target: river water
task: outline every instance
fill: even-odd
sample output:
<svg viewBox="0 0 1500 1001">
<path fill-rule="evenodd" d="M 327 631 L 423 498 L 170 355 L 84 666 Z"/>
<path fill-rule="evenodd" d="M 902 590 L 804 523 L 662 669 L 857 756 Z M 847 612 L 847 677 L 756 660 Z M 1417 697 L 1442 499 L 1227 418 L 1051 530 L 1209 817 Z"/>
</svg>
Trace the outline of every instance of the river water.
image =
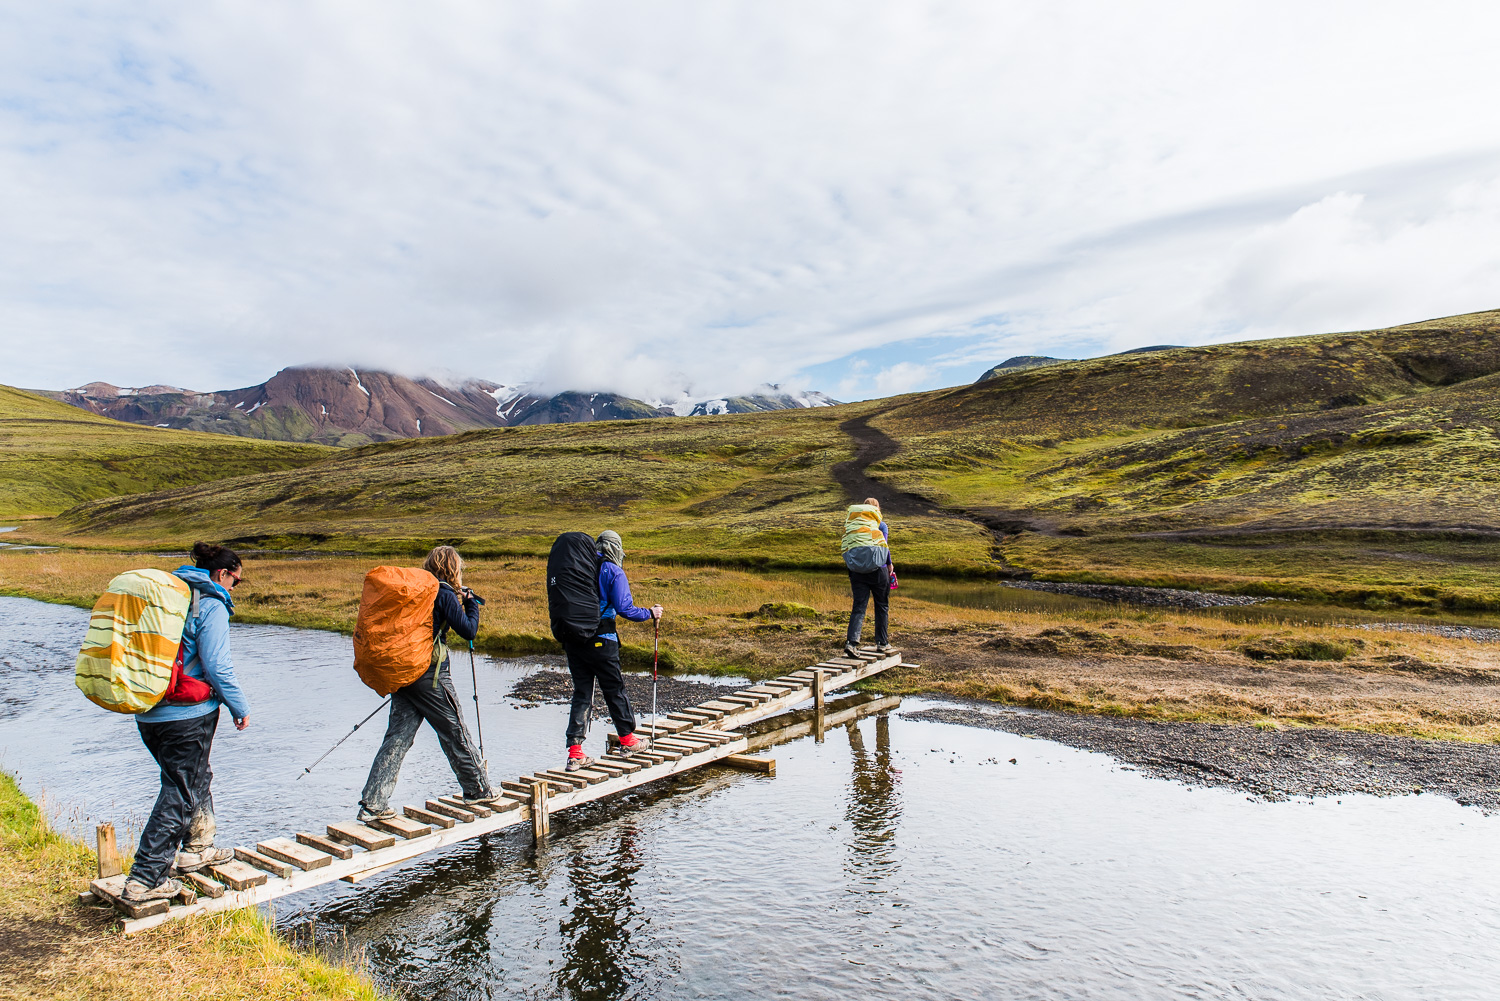
<svg viewBox="0 0 1500 1001">
<path fill-rule="evenodd" d="M 999 732 L 905 719 L 900 712 L 776 747 L 777 777 L 707 769 L 627 798 L 558 815 L 550 844 L 538 852 L 519 828 L 455 847 L 352 887 L 325 888 L 277 902 L 277 921 L 358 955 L 379 983 L 418 998 L 837 998 L 1320 998 L 1429 999 L 1493 998 L 1497 978 L 1500 821 L 1434 796 L 1265 803 L 1145 777 L 1097 754 Z M 350 816 L 383 726 L 379 716 L 302 781 L 297 773 L 381 701 L 354 680 L 347 637 L 279 627 L 234 626 L 237 669 L 254 707 L 245 733 L 221 724 L 213 758 L 221 844 L 246 843 Z M 72 688 L 72 664 L 88 613 L 22 599 L 0 599 L 0 760 L 64 827 L 83 837 L 99 819 L 137 831 L 155 793 L 155 775 L 130 719 L 95 708 Z M 505 694 L 535 664 L 478 659 L 486 751 L 497 779 L 560 761 L 564 706 L 520 707 Z M 454 787 L 435 740 L 424 730 L 408 758 L 396 796 L 407 803 Z M 470 697 L 467 657 L 455 657 L 461 696 Z M 936 704 L 909 698 L 901 712 Z"/>
</svg>

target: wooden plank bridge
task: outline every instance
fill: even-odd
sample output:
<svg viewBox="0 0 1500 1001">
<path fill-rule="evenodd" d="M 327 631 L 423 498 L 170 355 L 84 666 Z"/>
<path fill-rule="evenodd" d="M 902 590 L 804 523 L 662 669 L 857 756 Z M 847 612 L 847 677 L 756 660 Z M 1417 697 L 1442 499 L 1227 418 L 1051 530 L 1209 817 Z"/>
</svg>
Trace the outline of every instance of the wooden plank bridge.
<svg viewBox="0 0 1500 1001">
<path fill-rule="evenodd" d="M 101 875 L 82 898 L 109 902 L 121 913 L 126 935 L 189 916 L 250 906 L 336 880 L 355 883 L 428 852 L 529 821 L 538 840 L 547 838 L 550 814 L 579 804 L 602 799 L 714 762 L 753 767 L 770 764 L 742 756 L 769 743 L 735 731 L 813 700 L 814 717 L 795 726 L 795 734 L 821 733 L 824 725 L 838 725 L 843 719 L 824 719 L 824 695 L 902 664 L 899 652 L 884 656 L 862 651 L 859 659 L 841 657 L 672 713 L 637 731 L 646 743 L 629 751 L 613 746 L 610 752 L 579 772 L 549 769 L 499 783 L 503 798 L 489 807 L 465 804 L 461 798 L 445 796 L 404 808 L 400 816 L 370 823 L 332 822 L 322 832 L 302 832 L 235 849 L 236 860 L 178 877 L 184 888 L 177 898 L 132 904 L 122 898 L 125 876 L 107 862 L 101 836 Z M 852 719 L 857 709 L 837 714 Z"/>
</svg>

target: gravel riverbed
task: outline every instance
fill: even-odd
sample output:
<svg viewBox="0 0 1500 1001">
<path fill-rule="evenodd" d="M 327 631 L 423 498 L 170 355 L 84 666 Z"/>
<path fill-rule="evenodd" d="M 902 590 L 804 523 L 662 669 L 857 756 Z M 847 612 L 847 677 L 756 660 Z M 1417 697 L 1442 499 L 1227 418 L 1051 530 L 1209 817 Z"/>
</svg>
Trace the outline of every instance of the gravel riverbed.
<svg viewBox="0 0 1500 1001">
<path fill-rule="evenodd" d="M 720 684 L 676 679 L 663 674 L 658 676 L 657 695 L 658 714 L 670 712 L 696 705 L 744 686 L 744 682 L 737 681 Z M 556 703 L 566 704 L 571 701 L 572 683 L 570 675 L 565 671 L 539 670 L 514 683 L 510 695 L 519 701 L 531 704 Z M 638 720 L 648 716 L 652 705 L 652 680 L 650 675 L 624 674 L 626 692 Z M 608 712 L 602 696 L 596 686 L 594 719 L 608 719 Z"/>
<path fill-rule="evenodd" d="M 1193 608 L 1245 606 L 1266 602 L 1268 598 L 1191 591 L 1178 589 L 1099 584 L 1021 580 L 1004 580 L 1000 586 L 1075 596 L 1107 601 L 1160 607 Z"/>
<path fill-rule="evenodd" d="M 1109 754 L 1128 767 L 1194 785 L 1231 788 L 1265 800 L 1356 794 L 1387 796 L 1427 793 L 1445 796 L 1488 813 L 1500 812 L 1500 746 L 1417 739 L 1339 730 L 1303 728 L 1264 730 L 1248 726 L 1168 722 L 1023 710 L 944 707 L 903 713 L 902 717 L 992 729 L 1059 742 L 1072 747 Z"/>
</svg>

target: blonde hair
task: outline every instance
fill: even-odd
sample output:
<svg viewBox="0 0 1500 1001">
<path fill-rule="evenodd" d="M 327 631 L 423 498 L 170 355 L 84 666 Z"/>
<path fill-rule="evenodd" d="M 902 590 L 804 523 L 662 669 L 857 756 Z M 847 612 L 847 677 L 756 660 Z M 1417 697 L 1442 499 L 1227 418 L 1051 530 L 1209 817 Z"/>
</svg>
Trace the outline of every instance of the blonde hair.
<svg viewBox="0 0 1500 1001">
<path fill-rule="evenodd" d="M 463 559 L 455 548 L 447 545 L 441 545 L 431 551 L 424 562 L 423 569 L 431 573 L 441 581 L 447 583 L 456 590 L 461 590 L 462 586 Z"/>
<path fill-rule="evenodd" d="M 871 497 L 867 497 L 863 503 L 868 506 L 872 506 L 880 510 L 880 502 L 877 498 Z"/>
</svg>

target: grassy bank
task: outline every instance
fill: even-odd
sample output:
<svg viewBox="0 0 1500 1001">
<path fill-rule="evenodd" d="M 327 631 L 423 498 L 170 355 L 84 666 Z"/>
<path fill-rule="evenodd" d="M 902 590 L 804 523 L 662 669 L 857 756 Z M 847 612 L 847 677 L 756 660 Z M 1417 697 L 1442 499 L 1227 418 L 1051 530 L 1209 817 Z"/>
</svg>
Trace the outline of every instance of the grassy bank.
<svg viewBox="0 0 1500 1001">
<path fill-rule="evenodd" d="M 893 637 L 913 664 L 875 682 L 889 692 L 935 692 L 1036 707 L 1176 720 L 1340 727 L 1428 737 L 1482 741 L 1500 740 L 1500 650 L 1491 644 L 1404 632 L 1359 629 L 1298 621 L 1295 606 L 1284 617 L 1242 622 L 1211 615 L 1094 605 L 1057 609 L 1017 608 L 994 610 L 915 600 L 899 590 L 893 600 Z M 847 579 L 837 574 L 779 573 L 665 565 L 631 559 L 628 565 L 637 602 L 661 602 L 668 610 L 662 633 L 663 662 L 668 669 L 765 678 L 824 659 L 841 645 L 848 614 Z M 238 621 L 352 631 L 363 575 L 376 561 L 367 558 L 251 559 L 237 597 Z M 477 645 L 498 656 L 557 652 L 547 627 L 542 560 L 478 560 L 471 561 L 467 581 L 487 599 Z M 0 592 L 89 607 L 113 575 L 127 568 L 150 565 L 171 569 L 178 561 L 126 554 L 61 551 L 0 554 Z M 650 626 L 623 626 L 626 662 L 638 667 L 650 665 Z M 241 675 L 253 691 L 256 666 L 244 665 Z"/>
<path fill-rule="evenodd" d="M 339 999 L 377 999 L 381 996 L 365 978 L 288 945 L 254 909 L 195 919 L 123 938 L 102 909 L 80 907 L 76 896 L 97 868 L 93 851 L 52 831 L 40 809 L 21 792 L 10 775 L 0 774 L 0 920 L 0 998 L 110 999 L 116 1001 L 171 999 Z"/>
</svg>

